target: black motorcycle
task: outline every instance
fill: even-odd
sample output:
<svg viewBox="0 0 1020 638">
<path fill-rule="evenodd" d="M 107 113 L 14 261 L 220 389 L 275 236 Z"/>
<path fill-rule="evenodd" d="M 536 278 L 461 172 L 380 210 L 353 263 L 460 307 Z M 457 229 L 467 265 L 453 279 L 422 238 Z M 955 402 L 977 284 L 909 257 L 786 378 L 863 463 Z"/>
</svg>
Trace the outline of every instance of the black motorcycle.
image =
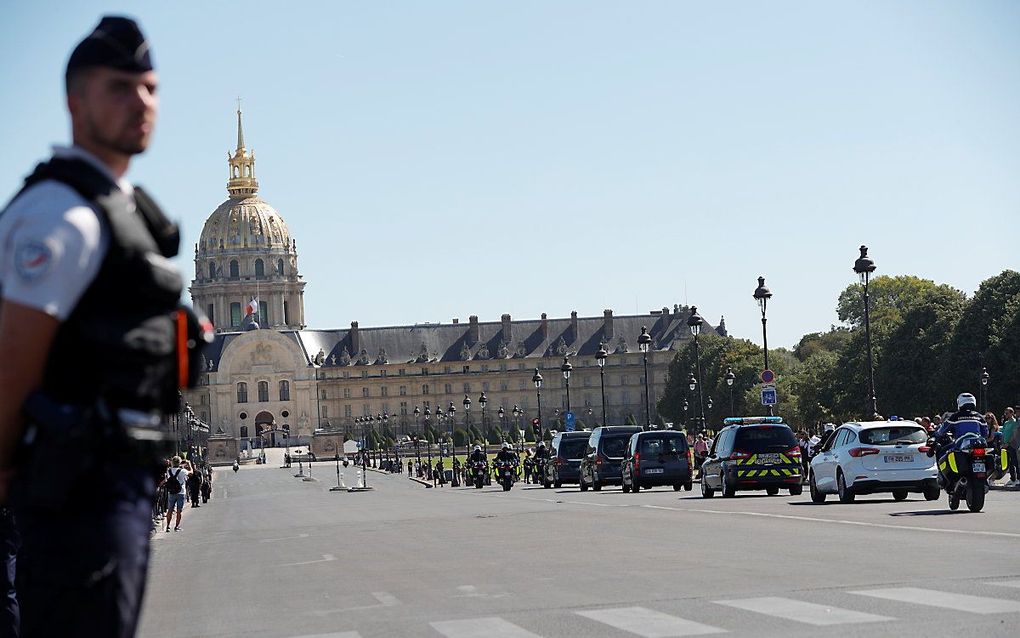
<svg viewBox="0 0 1020 638">
<path fill-rule="evenodd" d="M 504 491 L 510 491 L 511 488 L 515 479 L 516 464 L 508 460 L 504 460 L 497 463 L 497 475 L 498 481 Z"/>
<path fill-rule="evenodd" d="M 476 489 L 481 489 L 486 480 L 487 470 L 487 463 L 484 461 L 477 460 L 479 461 L 473 461 L 471 465 L 472 471 L 472 478 Z"/>
<path fill-rule="evenodd" d="M 965 434 L 954 443 L 948 436 L 936 441 L 929 439 L 927 455 L 934 456 L 936 452 L 934 443 L 938 443 L 940 450 L 948 450 L 944 453 L 939 452 L 938 466 L 940 487 L 948 494 L 950 511 L 958 510 L 962 499 L 966 502 L 969 512 L 979 512 L 983 508 L 988 487 L 988 478 L 990 470 L 998 464 L 998 459 L 994 454 L 994 449 L 987 446 L 986 439 L 975 434 Z"/>
</svg>

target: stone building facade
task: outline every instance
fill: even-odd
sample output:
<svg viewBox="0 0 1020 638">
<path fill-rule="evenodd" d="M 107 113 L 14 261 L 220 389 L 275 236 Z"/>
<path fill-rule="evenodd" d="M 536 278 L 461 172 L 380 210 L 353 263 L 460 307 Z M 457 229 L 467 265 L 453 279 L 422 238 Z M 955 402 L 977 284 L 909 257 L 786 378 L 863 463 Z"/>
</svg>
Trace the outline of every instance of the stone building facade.
<svg viewBox="0 0 1020 638">
<path fill-rule="evenodd" d="M 543 377 L 541 406 L 544 426 L 549 428 L 568 409 L 567 382 L 560 369 L 565 357 L 573 365 L 569 385 L 569 409 L 587 426 L 602 425 L 603 380 L 607 423 L 620 424 L 631 415 L 640 423 L 644 421 L 644 361 L 637 339 L 645 327 L 651 339 L 647 360 L 651 414 L 665 386 L 667 370 L 676 350 L 691 336 L 686 323 L 691 309 L 676 305 L 642 315 L 619 316 L 607 309 L 602 316 L 549 318 L 515 320 L 507 313 L 497 321 L 482 322 L 474 315 L 466 322 L 363 328 L 354 320 L 347 329 L 311 330 L 304 327 L 303 282 L 297 268 L 296 245 L 280 215 L 257 196 L 253 153 L 246 152 L 238 111 L 238 145 L 230 158 L 229 199 L 212 212 L 196 248 L 196 276 L 190 287 L 195 307 L 208 311 L 218 333 L 208 352 L 200 385 L 185 396 L 197 416 L 210 425 L 211 441 L 220 441 L 225 456 L 260 441 L 268 445 L 307 443 L 318 429 L 355 437 L 364 435 L 366 416 L 387 416 L 387 427 L 397 435 L 421 431 L 426 407 L 433 415 L 432 426 L 442 432 L 481 422 L 480 395 L 486 394 L 485 429 L 523 429 L 538 413 L 538 396 L 532 379 L 537 368 Z M 607 352 L 605 368 L 598 367 L 596 354 L 601 348 Z M 250 314 L 244 310 L 254 296 L 260 301 Z M 454 421 L 445 416 L 451 402 L 456 409 Z M 464 397 L 471 398 L 472 410 L 464 411 Z M 716 331 L 726 334 L 722 321 Z"/>
</svg>

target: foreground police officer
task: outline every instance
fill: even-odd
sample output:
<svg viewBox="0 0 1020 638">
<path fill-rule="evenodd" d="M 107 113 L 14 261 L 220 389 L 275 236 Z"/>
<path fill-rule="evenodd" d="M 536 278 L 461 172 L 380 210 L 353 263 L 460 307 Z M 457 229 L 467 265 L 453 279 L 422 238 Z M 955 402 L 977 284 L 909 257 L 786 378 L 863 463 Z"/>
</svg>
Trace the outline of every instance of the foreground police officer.
<svg viewBox="0 0 1020 638">
<path fill-rule="evenodd" d="M 197 342 L 204 338 L 198 318 L 178 307 L 183 281 L 168 259 L 177 253 L 179 233 L 147 195 L 124 179 L 131 157 L 147 149 L 157 114 L 156 79 L 149 44 L 134 20 L 107 16 L 73 51 L 66 69 L 67 106 L 71 116 L 73 146 L 55 148 L 52 159 L 39 165 L 0 217 L 0 440 L 0 503 L 11 503 L 23 541 L 16 569 L 22 636 L 134 636 L 147 572 L 154 467 L 165 443 L 164 416 L 176 411 L 178 390 L 195 382 Z"/>
</svg>

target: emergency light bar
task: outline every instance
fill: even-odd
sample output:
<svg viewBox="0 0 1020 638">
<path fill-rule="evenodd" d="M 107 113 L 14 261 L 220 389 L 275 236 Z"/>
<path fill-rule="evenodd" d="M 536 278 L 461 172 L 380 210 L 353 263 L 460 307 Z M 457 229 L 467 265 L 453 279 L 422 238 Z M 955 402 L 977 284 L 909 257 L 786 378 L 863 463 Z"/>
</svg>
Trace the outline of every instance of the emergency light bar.
<svg viewBox="0 0 1020 638">
<path fill-rule="evenodd" d="M 724 425 L 770 424 L 783 424 L 783 418 L 779 416 L 762 416 L 760 417 L 728 417 L 724 419 Z"/>
</svg>

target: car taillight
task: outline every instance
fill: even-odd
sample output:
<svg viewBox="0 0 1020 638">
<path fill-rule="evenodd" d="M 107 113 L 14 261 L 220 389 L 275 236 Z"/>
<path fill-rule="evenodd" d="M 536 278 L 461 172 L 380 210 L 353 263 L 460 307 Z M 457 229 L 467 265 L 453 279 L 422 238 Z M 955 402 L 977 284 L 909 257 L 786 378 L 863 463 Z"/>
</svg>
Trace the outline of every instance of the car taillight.
<svg viewBox="0 0 1020 638">
<path fill-rule="evenodd" d="M 799 445 L 793 447 L 787 451 L 787 455 L 794 457 L 800 458 L 801 454 Z"/>
<path fill-rule="evenodd" d="M 639 470 L 640 466 L 640 453 L 635 453 L 634 456 L 634 465 L 635 471 Z"/>
<path fill-rule="evenodd" d="M 601 466 L 604 462 L 603 458 L 601 456 L 597 456 L 595 462 L 596 466 Z"/>
<path fill-rule="evenodd" d="M 879 454 L 880 450 L 877 448 L 872 448 L 858 447 L 849 450 L 849 454 L 853 457 L 857 458 L 869 455 Z"/>
<path fill-rule="evenodd" d="M 565 465 L 565 461 L 563 458 L 557 457 L 555 462 L 558 467 L 563 467 L 561 466 Z"/>
<path fill-rule="evenodd" d="M 733 451 L 730 456 L 731 459 L 745 459 L 750 458 L 751 454 L 746 452 L 740 451 Z"/>
<path fill-rule="evenodd" d="M 986 452 L 985 448 L 974 448 L 972 451 L 972 455 L 975 457 L 984 457 L 986 453 Z"/>
<path fill-rule="evenodd" d="M 920 445 L 918 449 L 919 454 L 920 453 L 927 454 L 931 451 L 931 447 L 927 445 Z"/>
</svg>

